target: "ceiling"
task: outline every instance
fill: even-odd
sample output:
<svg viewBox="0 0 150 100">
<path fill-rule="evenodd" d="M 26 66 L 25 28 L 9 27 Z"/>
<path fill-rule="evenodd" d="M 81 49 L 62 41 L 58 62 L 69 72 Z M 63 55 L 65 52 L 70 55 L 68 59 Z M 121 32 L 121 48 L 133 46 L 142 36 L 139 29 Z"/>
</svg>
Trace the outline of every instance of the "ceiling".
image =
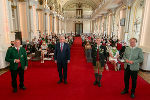
<svg viewBox="0 0 150 100">
<path fill-rule="evenodd" d="M 79 3 L 79 2 L 83 4 L 86 4 L 92 7 L 93 10 L 97 8 L 101 2 L 103 0 L 59 0 L 59 1 L 64 9 L 67 8 L 68 8 L 68 6 L 72 4 Z"/>
<path fill-rule="evenodd" d="M 78 8 L 77 4 L 80 5 L 78 4 L 82 4 L 82 9 L 85 11 L 90 11 L 90 14 L 92 10 L 93 14 L 92 12 L 92 18 L 96 18 L 97 16 L 101 16 L 103 14 L 107 13 L 108 10 L 118 8 L 116 7 L 120 6 L 120 3 L 121 5 L 123 1 L 128 1 L 126 0 L 48 0 L 48 3 L 50 6 L 55 5 L 55 8 L 58 9 L 63 9 L 60 11 L 76 11 L 77 6 Z"/>
</svg>

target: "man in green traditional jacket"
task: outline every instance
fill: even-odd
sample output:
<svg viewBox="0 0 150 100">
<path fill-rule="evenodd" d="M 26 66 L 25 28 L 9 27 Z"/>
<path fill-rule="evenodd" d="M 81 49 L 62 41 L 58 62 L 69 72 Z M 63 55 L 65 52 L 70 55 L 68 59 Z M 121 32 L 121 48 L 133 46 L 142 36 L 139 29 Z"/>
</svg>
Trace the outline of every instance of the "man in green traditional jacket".
<svg viewBox="0 0 150 100">
<path fill-rule="evenodd" d="M 27 70 L 28 63 L 26 50 L 22 47 L 20 47 L 21 42 L 19 41 L 21 40 L 16 39 L 14 45 L 14 47 L 8 49 L 6 54 L 5 61 L 9 62 L 10 64 L 10 69 L 12 81 L 13 92 L 17 92 L 17 82 L 16 77 L 17 79 L 17 74 L 19 74 L 20 82 L 20 86 L 19 84 L 20 89 L 25 90 L 26 88 L 24 85 L 24 70 Z"/>
<path fill-rule="evenodd" d="M 137 76 L 139 69 L 139 63 L 143 62 L 144 59 L 142 49 L 137 47 L 136 46 L 137 39 L 135 38 L 131 38 L 130 41 L 130 47 L 127 47 L 126 49 L 123 57 L 125 61 L 124 68 L 125 68 L 124 75 L 124 82 L 125 86 L 124 90 L 120 93 L 123 94 L 124 94 L 128 93 L 129 85 L 129 81 L 131 75 L 132 82 L 131 97 L 132 98 L 133 98 L 136 96 L 134 95 L 137 81 Z"/>
<path fill-rule="evenodd" d="M 97 37 L 96 42 L 92 47 L 92 54 L 91 52 L 92 56 L 94 69 L 95 77 L 94 85 L 97 85 L 97 83 L 100 88 L 101 86 L 101 82 L 102 74 L 104 67 L 104 66 L 106 62 L 106 47 L 101 44 L 101 40 L 102 39 L 98 38 Z"/>
</svg>

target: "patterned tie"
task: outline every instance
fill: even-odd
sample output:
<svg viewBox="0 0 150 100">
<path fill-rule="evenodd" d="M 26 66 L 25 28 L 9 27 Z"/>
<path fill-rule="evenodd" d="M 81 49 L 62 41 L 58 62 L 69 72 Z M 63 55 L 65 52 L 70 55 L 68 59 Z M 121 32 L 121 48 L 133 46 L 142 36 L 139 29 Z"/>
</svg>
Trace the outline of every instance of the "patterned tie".
<svg viewBox="0 0 150 100">
<path fill-rule="evenodd" d="M 63 44 L 61 42 L 61 53 L 63 50 Z"/>
</svg>

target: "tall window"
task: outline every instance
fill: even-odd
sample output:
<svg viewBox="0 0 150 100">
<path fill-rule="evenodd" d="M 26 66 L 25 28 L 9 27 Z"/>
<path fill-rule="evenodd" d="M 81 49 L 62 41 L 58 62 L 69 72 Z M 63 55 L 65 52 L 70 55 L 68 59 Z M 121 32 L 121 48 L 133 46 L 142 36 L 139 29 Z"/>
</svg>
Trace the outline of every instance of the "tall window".
<svg viewBox="0 0 150 100">
<path fill-rule="evenodd" d="M 77 3 L 76 10 L 76 18 L 83 18 L 83 12 L 82 5 L 79 1 L 79 3 Z"/>
</svg>

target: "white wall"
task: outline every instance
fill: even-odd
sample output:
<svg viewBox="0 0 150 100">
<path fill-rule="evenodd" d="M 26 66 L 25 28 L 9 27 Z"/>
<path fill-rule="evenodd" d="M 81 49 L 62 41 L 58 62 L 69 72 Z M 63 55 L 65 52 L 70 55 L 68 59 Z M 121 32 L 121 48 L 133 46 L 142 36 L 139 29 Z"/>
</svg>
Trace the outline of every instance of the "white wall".
<svg viewBox="0 0 150 100">
<path fill-rule="evenodd" d="M 71 20 L 67 20 L 65 23 L 65 27 L 66 33 L 76 32 L 75 31 L 75 23 Z M 83 21 L 83 33 L 90 33 L 92 31 L 90 30 L 91 28 L 90 29 L 91 25 L 90 20 L 87 21 Z"/>
<path fill-rule="evenodd" d="M 75 32 L 75 24 L 72 20 L 68 20 L 66 21 L 65 22 L 65 31 L 66 29 L 65 33 L 71 33 L 71 30 L 74 34 Z"/>
<path fill-rule="evenodd" d="M 8 0 L 0 0 L 0 8 L 1 6 L 0 13 L 1 11 L 0 20 L 0 25 L 1 23 L 0 32 L 0 42 L 1 40 L 0 45 L 0 69 L 3 68 L 7 67 L 7 65 L 5 61 L 5 57 L 7 49 L 10 43 L 10 35 L 11 37 L 10 29 L 11 31 L 10 24 L 10 18 L 9 5 L 10 7 Z"/>
<path fill-rule="evenodd" d="M 87 21 L 84 21 L 83 24 L 83 33 L 90 33 L 91 32 L 90 29 L 90 23 L 91 25 L 90 20 Z"/>
<path fill-rule="evenodd" d="M 142 29 L 141 35 L 140 46 L 142 46 L 144 48 L 148 49 L 149 52 L 150 50 L 150 44 L 149 39 L 150 41 L 149 36 L 150 38 L 150 31 L 149 33 L 150 27 L 150 10 L 149 12 L 150 6 L 150 0 L 146 0 L 144 12 L 143 24 Z"/>
</svg>

